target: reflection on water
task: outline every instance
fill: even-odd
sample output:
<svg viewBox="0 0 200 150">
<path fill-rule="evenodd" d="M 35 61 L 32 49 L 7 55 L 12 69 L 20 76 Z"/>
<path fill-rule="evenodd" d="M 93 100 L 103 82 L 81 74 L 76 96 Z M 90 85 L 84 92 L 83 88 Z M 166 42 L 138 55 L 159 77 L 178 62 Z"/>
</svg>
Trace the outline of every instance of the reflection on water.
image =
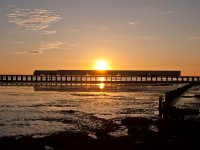
<svg viewBox="0 0 200 150">
<path fill-rule="evenodd" d="M 104 83 L 100 83 L 99 86 L 100 89 L 104 89 L 105 85 Z"/>
<path fill-rule="evenodd" d="M 200 95 L 200 86 L 193 86 L 192 88 L 187 91 L 187 92 L 183 94 L 181 98 L 177 99 L 175 105 L 177 108 L 192 109 L 196 109 L 200 111 L 200 97 L 197 95 Z"/>
<path fill-rule="evenodd" d="M 101 129 L 105 127 L 107 123 L 111 121 L 120 125 L 120 120 L 128 116 L 142 116 L 150 118 L 155 118 L 158 114 L 158 97 L 165 92 L 176 88 L 181 85 L 165 84 L 103 84 L 105 83 L 97 84 L 56 84 L 44 83 L 42 84 L 9 84 L 0 86 L 0 136 L 28 135 L 41 136 L 60 131 L 69 131 L 78 132 L 78 131 L 95 132 L 97 129 Z M 122 132 L 118 127 L 115 132 Z"/>
</svg>

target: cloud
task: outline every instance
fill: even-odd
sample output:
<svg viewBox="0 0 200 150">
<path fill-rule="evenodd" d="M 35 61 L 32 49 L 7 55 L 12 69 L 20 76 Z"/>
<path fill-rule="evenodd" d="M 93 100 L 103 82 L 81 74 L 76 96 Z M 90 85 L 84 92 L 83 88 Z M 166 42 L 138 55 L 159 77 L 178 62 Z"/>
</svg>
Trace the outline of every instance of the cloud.
<svg viewBox="0 0 200 150">
<path fill-rule="evenodd" d="M 42 34 L 52 34 L 57 32 L 49 30 L 50 26 L 53 22 L 56 22 L 62 19 L 59 15 L 57 15 L 51 11 L 50 10 L 42 9 L 16 9 L 11 13 L 7 15 L 9 19 L 9 22 L 15 24 L 18 29 L 21 29 L 25 31 L 37 31 Z"/>
<path fill-rule="evenodd" d="M 71 44 L 67 44 L 67 46 L 72 47 L 76 47 L 80 45 L 77 43 L 73 43 Z"/>
<path fill-rule="evenodd" d="M 109 27 L 104 27 L 100 30 L 103 31 L 105 31 L 109 29 Z"/>
<path fill-rule="evenodd" d="M 61 49 L 61 46 L 65 44 L 59 41 L 54 41 L 52 42 L 48 42 L 42 43 L 39 49 L 39 51 L 44 52 L 48 50 L 54 50 Z"/>
<path fill-rule="evenodd" d="M 41 54 L 47 52 L 49 50 L 54 50 L 63 49 L 62 46 L 66 44 L 59 41 L 53 41 L 51 42 L 46 42 L 42 43 L 38 49 L 34 50 L 27 51 L 15 52 L 15 54 Z"/>
<path fill-rule="evenodd" d="M 163 12 L 163 14 L 172 14 L 176 12 L 172 10 L 167 11 Z"/>
<path fill-rule="evenodd" d="M 139 26 L 137 25 L 140 23 L 133 21 L 129 21 L 128 24 L 128 26 L 127 25 L 126 23 L 126 27 L 131 27 Z"/>
<path fill-rule="evenodd" d="M 24 51 L 16 52 L 14 53 L 18 55 L 27 54 L 39 54 L 44 53 L 38 50 L 32 50 L 30 51 Z"/>
<path fill-rule="evenodd" d="M 129 21 L 128 24 L 131 25 L 136 25 L 138 23 L 131 21 Z"/>
<path fill-rule="evenodd" d="M 18 41 L 10 41 L 14 44 L 24 44 L 24 42 Z"/>
<path fill-rule="evenodd" d="M 56 33 L 58 31 L 53 30 L 55 31 L 51 30 L 53 31 L 42 31 L 41 34 L 46 34 L 47 35 Z"/>
<path fill-rule="evenodd" d="M 193 36 L 188 39 L 192 40 L 200 40 L 200 37 L 196 36 Z"/>
</svg>

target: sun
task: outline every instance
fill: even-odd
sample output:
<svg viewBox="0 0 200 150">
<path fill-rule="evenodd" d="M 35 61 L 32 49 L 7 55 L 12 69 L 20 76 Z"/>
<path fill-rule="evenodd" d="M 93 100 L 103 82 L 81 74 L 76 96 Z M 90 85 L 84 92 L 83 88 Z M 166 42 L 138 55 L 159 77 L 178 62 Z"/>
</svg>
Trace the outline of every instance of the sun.
<svg viewBox="0 0 200 150">
<path fill-rule="evenodd" d="M 99 70 L 104 70 L 108 69 L 107 62 L 104 60 L 98 60 L 96 63 L 96 69 Z"/>
</svg>

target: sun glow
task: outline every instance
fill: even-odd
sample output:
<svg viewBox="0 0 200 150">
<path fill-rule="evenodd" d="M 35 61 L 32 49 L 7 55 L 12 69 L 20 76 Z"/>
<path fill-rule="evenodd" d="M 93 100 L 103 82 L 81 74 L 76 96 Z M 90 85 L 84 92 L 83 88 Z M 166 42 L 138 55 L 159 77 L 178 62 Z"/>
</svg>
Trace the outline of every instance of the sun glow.
<svg viewBox="0 0 200 150">
<path fill-rule="evenodd" d="M 106 84 L 100 83 L 99 86 L 100 89 L 104 89 L 105 85 Z"/>
<path fill-rule="evenodd" d="M 99 70 L 104 70 L 108 69 L 107 62 L 104 60 L 100 60 L 96 62 L 96 69 Z"/>
<path fill-rule="evenodd" d="M 99 77 L 99 81 L 103 82 L 105 79 L 104 77 Z"/>
</svg>

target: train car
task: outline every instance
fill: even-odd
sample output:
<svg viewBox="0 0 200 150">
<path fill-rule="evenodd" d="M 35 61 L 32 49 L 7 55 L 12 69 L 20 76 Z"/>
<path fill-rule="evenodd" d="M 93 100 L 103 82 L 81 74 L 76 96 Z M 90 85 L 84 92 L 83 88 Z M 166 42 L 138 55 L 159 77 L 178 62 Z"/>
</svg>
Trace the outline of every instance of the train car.
<svg viewBox="0 0 200 150">
<path fill-rule="evenodd" d="M 99 76 L 103 75 L 106 76 L 141 76 L 153 76 L 157 77 L 159 76 L 164 77 L 168 76 L 173 77 L 177 77 L 181 75 L 181 71 L 162 71 L 158 70 L 154 71 L 148 70 L 128 70 L 35 70 L 33 74 L 34 75 L 41 75 L 39 76 L 46 75 L 44 76 L 50 75 L 54 75 L 63 76 L 72 75 L 79 76 L 77 75 L 84 76 L 88 75 Z"/>
<path fill-rule="evenodd" d="M 57 70 L 35 70 L 33 74 L 34 75 L 41 75 L 39 76 L 46 75 L 44 76 L 49 75 L 58 75 L 58 74 Z"/>
</svg>

